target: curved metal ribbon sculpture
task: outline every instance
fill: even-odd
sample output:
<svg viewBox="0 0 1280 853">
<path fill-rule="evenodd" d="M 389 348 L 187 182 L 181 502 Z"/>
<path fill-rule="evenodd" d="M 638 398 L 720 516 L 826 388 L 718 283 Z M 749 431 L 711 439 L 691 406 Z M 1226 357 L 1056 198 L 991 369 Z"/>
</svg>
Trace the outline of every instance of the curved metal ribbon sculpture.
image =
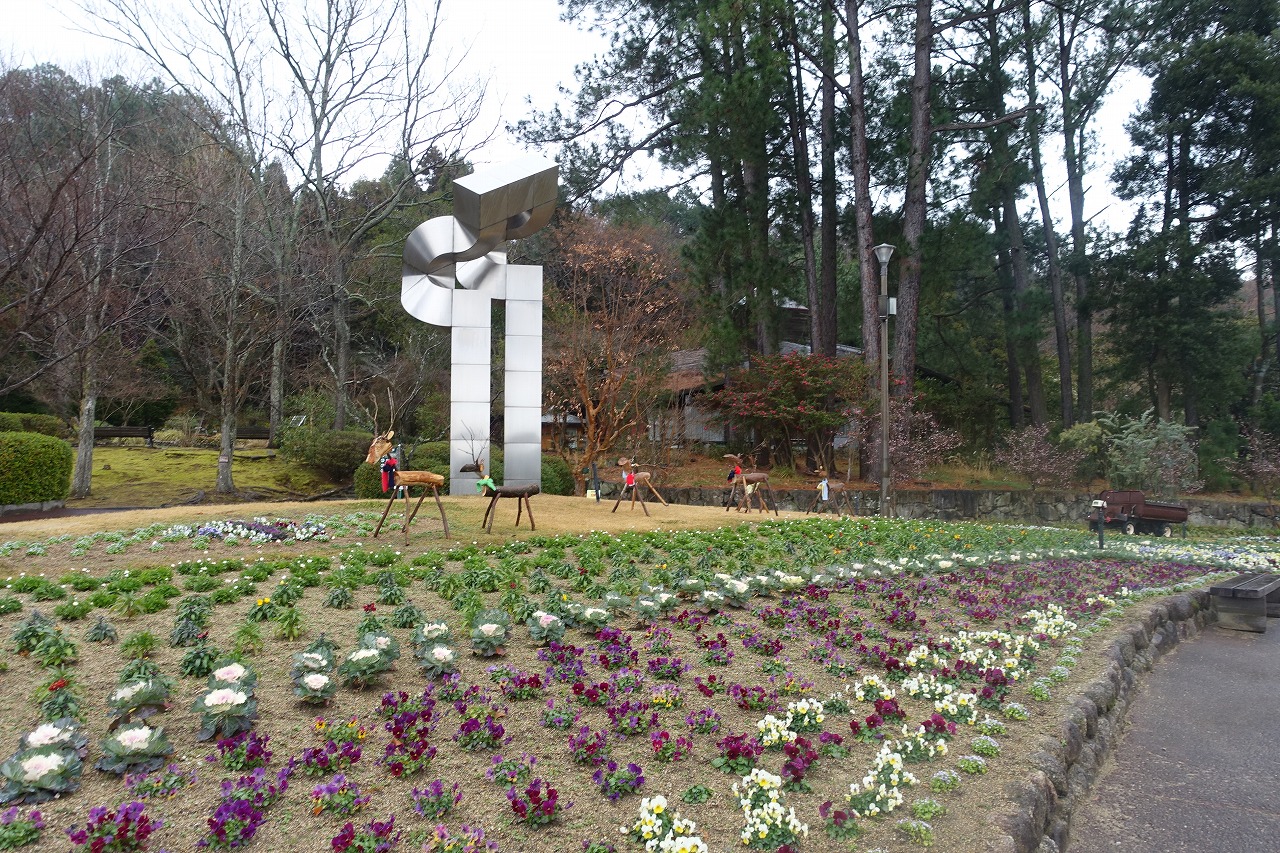
<svg viewBox="0 0 1280 853">
<path fill-rule="evenodd" d="M 450 444 L 451 494 L 466 494 L 476 481 L 459 470 L 480 455 L 488 465 L 492 328 L 492 300 L 506 301 L 504 404 L 505 485 L 541 484 L 542 267 L 507 264 L 501 244 L 529 236 L 548 224 L 557 202 L 558 168 L 554 162 L 540 157 L 529 157 L 469 175 L 454 182 L 454 215 L 434 218 L 415 228 L 405 243 L 402 277 L 402 305 L 415 319 L 452 329 Z"/>
</svg>

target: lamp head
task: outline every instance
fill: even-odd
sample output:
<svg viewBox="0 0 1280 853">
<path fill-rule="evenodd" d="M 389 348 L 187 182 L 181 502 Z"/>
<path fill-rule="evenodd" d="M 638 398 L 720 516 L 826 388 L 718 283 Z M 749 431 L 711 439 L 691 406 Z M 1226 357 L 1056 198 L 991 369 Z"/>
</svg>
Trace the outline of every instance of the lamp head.
<svg viewBox="0 0 1280 853">
<path fill-rule="evenodd" d="M 887 264 L 892 257 L 895 251 L 895 247 L 891 244 L 883 243 L 873 247 L 873 251 L 877 259 L 881 265 Z"/>
</svg>

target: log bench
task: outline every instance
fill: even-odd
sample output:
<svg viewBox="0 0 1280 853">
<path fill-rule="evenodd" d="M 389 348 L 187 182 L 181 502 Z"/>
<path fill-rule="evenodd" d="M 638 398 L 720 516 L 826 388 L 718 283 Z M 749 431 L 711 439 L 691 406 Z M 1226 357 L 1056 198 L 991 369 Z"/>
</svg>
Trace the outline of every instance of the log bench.
<svg viewBox="0 0 1280 853">
<path fill-rule="evenodd" d="M 100 439 L 117 438 L 145 438 L 147 446 L 153 446 L 154 431 L 152 427 L 146 426 L 95 426 L 93 437 L 95 442 Z"/>
<path fill-rule="evenodd" d="M 1280 574 L 1256 573 L 1245 573 L 1210 587 L 1210 593 L 1218 614 L 1218 624 L 1225 628 L 1262 633 L 1266 630 L 1266 617 L 1280 617 Z"/>
<path fill-rule="evenodd" d="M 236 439 L 251 440 L 268 440 L 270 437 L 270 427 L 237 427 L 236 434 Z"/>
</svg>

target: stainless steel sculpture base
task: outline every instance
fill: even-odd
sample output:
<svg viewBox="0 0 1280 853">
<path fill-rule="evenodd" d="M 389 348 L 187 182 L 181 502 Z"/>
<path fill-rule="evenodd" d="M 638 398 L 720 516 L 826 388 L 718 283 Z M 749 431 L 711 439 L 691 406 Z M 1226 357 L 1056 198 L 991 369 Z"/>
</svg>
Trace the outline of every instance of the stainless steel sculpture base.
<svg viewBox="0 0 1280 853">
<path fill-rule="evenodd" d="M 554 162 L 533 156 L 461 178 L 454 182 L 455 215 L 431 219 L 412 231 L 406 243 L 402 279 L 402 305 L 415 319 L 451 329 L 450 493 L 472 493 L 478 477 L 458 472 L 461 467 L 480 459 L 488 471 L 492 391 L 490 387 L 493 301 L 505 301 L 504 382 L 504 486 L 540 485 L 541 465 L 542 320 L 542 267 L 509 264 L 499 244 L 535 233 L 549 221 L 556 203 L 558 168 Z"/>
</svg>

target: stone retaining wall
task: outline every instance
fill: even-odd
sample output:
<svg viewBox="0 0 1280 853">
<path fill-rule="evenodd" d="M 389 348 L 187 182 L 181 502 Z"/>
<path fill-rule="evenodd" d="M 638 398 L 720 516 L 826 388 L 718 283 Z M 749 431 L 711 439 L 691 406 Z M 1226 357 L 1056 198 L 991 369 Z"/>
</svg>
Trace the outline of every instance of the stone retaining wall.
<svg viewBox="0 0 1280 853">
<path fill-rule="evenodd" d="M 901 518 L 942 520 L 1065 524 L 1082 523 L 1094 495 L 1082 492 L 1040 492 L 1033 495 L 1027 491 L 963 490 L 938 489 L 934 490 L 899 490 L 894 496 L 896 515 Z M 1233 502 L 1182 498 L 1178 501 L 1189 508 L 1189 524 L 1197 526 L 1245 528 L 1251 526 L 1271 526 L 1272 522 L 1265 503 Z M 731 493 L 727 487 L 670 488 L 659 486 L 664 497 L 673 504 L 723 506 Z M 779 510 L 807 511 L 814 505 L 814 489 L 774 490 Z M 858 490 L 848 497 L 855 515 L 879 515 L 879 492 L 871 490 Z M 602 483 L 601 499 L 616 500 L 618 488 L 616 483 Z"/>
<path fill-rule="evenodd" d="M 61 500 L 55 501 L 51 501 L 18 505 L 6 505 L 0 506 L 0 515 L 11 513 L 44 512 L 56 509 L 64 508 L 65 502 Z"/>
<path fill-rule="evenodd" d="M 1120 635 L 1103 654 L 1108 670 L 1070 699 L 1059 723 L 1058 736 L 1045 737 L 1031 760 L 1036 769 L 1020 782 L 1010 784 L 1005 791 L 1009 803 L 990 818 L 995 837 L 987 843 L 986 853 L 1058 853 L 1066 848 L 1074 809 L 1084 801 L 1118 738 L 1139 677 L 1152 669 L 1153 663 L 1183 640 L 1196 636 L 1214 618 L 1207 589 L 1175 596 L 1145 609 L 1135 622 L 1127 622 Z"/>
</svg>

